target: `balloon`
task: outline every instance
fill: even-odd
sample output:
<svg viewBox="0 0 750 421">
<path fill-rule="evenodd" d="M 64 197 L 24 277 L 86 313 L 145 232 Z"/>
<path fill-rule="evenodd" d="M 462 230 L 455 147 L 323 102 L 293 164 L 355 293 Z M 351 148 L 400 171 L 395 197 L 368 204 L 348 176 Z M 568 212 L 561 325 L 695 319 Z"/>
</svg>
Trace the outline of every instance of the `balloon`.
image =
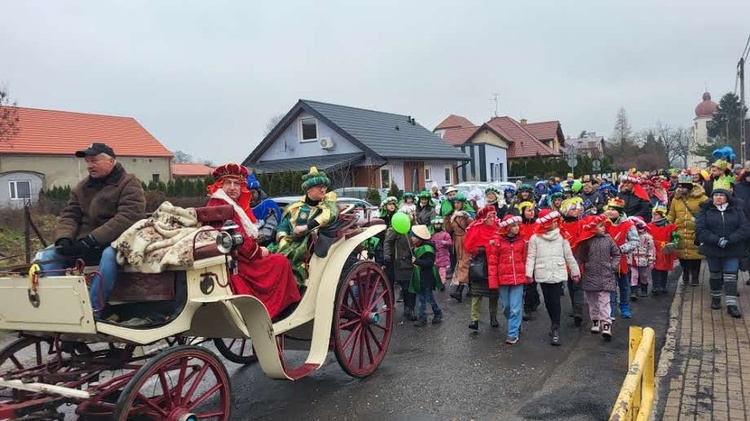
<svg viewBox="0 0 750 421">
<path fill-rule="evenodd" d="M 579 180 L 574 180 L 573 184 L 572 185 L 572 189 L 574 193 L 578 193 L 582 188 L 582 182 Z"/>
<path fill-rule="evenodd" d="M 407 234 L 411 228 L 411 221 L 408 215 L 402 212 L 398 212 L 393 215 L 391 221 L 391 225 L 396 232 L 403 235 Z"/>
<path fill-rule="evenodd" d="M 707 171 L 702 169 L 700 173 L 703 179 L 703 180 L 708 181 L 710 177 Z"/>
</svg>

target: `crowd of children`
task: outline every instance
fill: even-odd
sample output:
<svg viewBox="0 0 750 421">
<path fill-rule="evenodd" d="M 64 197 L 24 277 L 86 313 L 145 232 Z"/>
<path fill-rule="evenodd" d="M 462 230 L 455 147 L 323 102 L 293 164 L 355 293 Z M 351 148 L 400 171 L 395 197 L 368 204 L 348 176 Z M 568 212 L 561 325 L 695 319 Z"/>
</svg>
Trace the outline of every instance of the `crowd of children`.
<svg viewBox="0 0 750 421">
<path fill-rule="evenodd" d="M 697 193 L 704 195 L 702 184 L 686 171 L 652 177 L 634 173 L 622 177 L 617 186 L 604 181 L 606 188 L 596 187 L 594 180 L 537 183 L 536 189 L 527 183 L 501 193 L 492 186 L 485 191 L 485 205 L 480 208 L 450 187 L 442 198 L 433 191 L 409 196 L 396 206 L 396 198 L 389 198 L 382 203 L 381 214 L 388 221 L 396 211 L 406 213 L 414 224 L 409 234 L 402 235 L 389 228 L 385 236 L 384 262 L 392 280 L 400 287 L 405 317 L 420 327 L 427 324 L 426 303 L 431 304 L 434 324 L 442 322 L 442 312 L 433 295 L 435 289 L 444 290 L 448 284 L 454 288 L 449 296 L 460 302 L 467 292 L 471 295 L 470 330 L 479 330 L 483 297 L 488 297 L 490 327 L 499 327 L 497 316 L 500 310 L 507 321 L 506 345 L 519 342 L 522 320 L 530 320 L 541 303 L 539 289 L 550 321 L 550 345 L 561 345 L 561 300 L 567 290 L 570 297 L 575 327 L 584 325 L 584 305 L 588 306 L 591 332 L 608 339 L 612 338 L 612 324 L 616 317 L 631 318 L 631 303 L 652 295 L 667 293 L 667 277 L 679 257 L 685 273 L 684 280 L 697 285 L 699 274 L 690 258 L 695 243 L 708 250 L 700 240 L 700 217 L 712 202 L 721 213 L 735 204 L 733 192 L 727 202 L 700 200 L 697 210 L 687 199 Z M 726 233 L 717 242 L 719 248 L 728 251 L 741 235 Z M 736 274 L 726 275 L 712 269 L 712 280 L 721 276 L 722 286 L 736 284 Z M 727 295 L 728 311 L 734 317 L 741 317 L 734 297 Z M 726 189 L 718 189 L 718 195 L 724 194 Z M 721 186 L 718 177 L 713 182 Z"/>
</svg>

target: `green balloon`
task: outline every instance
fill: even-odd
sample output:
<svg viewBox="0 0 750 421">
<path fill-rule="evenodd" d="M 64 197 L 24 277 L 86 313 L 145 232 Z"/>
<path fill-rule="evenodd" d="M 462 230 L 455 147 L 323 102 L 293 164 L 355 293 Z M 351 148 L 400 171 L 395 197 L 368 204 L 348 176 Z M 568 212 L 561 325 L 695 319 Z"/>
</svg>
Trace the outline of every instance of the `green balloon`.
<svg viewBox="0 0 750 421">
<path fill-rule="evenodd" d="M 576 193 L 578 193 L 582 188 L 582 182 L 579 180 L 574 180 L 572 187 L 572 190 Z"/>
<path fill-rule="evenodd" d="M 396 232 L 403 235 L 407 234 L 411 228 L 411 222 L 409 216 L 402 212 L 398 212 L 393 215 L 391 221 L 391 225 Z"/>
</svg>

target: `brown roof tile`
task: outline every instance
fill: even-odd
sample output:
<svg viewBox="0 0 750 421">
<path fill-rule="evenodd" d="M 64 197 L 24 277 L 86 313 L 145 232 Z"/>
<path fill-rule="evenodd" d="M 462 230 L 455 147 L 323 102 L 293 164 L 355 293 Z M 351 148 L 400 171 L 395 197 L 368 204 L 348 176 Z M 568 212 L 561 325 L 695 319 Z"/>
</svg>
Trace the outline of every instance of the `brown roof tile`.
<svg viewBox="0 0 750 421">
<path fill-rule="evenodd" d="M 476 131 L 479 127 L 470 126 L 472 127 L 456 128 L 446 129 L 442 136 L 444 141 L 454 146 L 458 146 L 464 144 Z"/>
<path fill-rule="evenodd" d="M 471 121 L 464 117 L 453 114 L 450 114 L 447 118 L 442 121 L 434 130 L 446 129 L 455 128 L 459 128 L 476 127 Z"/>
<path fill-rule="evenodd" d="M 538 139 L 544 141 L 550 140 L 554 139 L 557 135 L 557 131 L 560 126 L 559 121 L 545 121 L 547 122 L 528 123 L 522 127 Z"/>
<path fill-rule="evenodd" d="M 558 156 L 559 154 L 554 151 L 539 140 L 522 126 L 520 123 L 509 117 L 496 117 L 485 123 L 493 127 L 501 133 L 505 133 L 510 144 L 508 151 L 508 158 L 517 158 L 534 157 L 537 153 L 543 156 Z"/>
<path fill-rule="evenodd" d="M 18 107 L 19 127 L 17 135 L 7 141 L 0 142 L 0 154 L 63 155 L 73 155 L 75 151 L 84 149 L 94 142 L 103 142 L 110 145 L 118 156 L 173 157 L 172 153 L 133 118 L 62 111 Z"/>
</svg>

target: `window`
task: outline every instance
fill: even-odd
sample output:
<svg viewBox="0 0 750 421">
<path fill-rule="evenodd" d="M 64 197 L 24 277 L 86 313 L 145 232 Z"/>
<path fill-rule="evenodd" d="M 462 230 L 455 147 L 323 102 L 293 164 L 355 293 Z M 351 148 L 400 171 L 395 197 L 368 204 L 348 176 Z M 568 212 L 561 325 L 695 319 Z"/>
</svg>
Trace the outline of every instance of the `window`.
<svg viewBox="0 0 750 421">
<path fill-rule="evenodd" d="M 316 119 L 312 118 L 305 118 L 300 120 L 300 132 L 301 134 L 300 141 L 313 141 L 318 138 L 317 129 L 317 124 Z"/>
<path fill-rule="evenodd" d="M 160 174 L 152 174 L 152 181 L 155 183 L 159 183 L 160 181 Z"/>
<path fill-rule="evenodd" d="M 391 184 L 391 169 L 389 168 L 385 168 L 385 167 L 380 169 L 381 188 L 390 188 Z"/>
<path fill-rule="evenodd" d="M 498 181 L 505 181 L 504 176 L 504 164 L 502 163 L 498 163 L 497 166 L 497 177 Z"/>
<path fill-rule="evenodd" d="M 490 180 L 492 181 L 496 181 L 496 164 L 491 163 L 490 166 Z"/>
<path fill-rule="evenodd" d="M 446 166 L 444 169 L 444 176 L 445 184 L 453 184 L 452 179 L 452 172 L 453 174 L 452 167 L 450 166 Z"/>
<path fill-rule="evenodd" d="M 31 198 L 30 187 L 30 181 L 9 181 L 10 196 L 11 200 L 18 200 L 29 199 Z"/>
<path fill-rule="evenodd" d="M 424 177 L 425 181 L 430 181 L 432 180 L 431 173 L 431 168 L 425 167 L 424 170 Z"/>
</svg>

